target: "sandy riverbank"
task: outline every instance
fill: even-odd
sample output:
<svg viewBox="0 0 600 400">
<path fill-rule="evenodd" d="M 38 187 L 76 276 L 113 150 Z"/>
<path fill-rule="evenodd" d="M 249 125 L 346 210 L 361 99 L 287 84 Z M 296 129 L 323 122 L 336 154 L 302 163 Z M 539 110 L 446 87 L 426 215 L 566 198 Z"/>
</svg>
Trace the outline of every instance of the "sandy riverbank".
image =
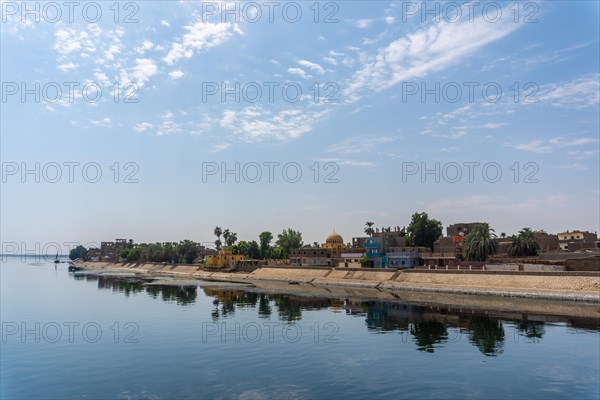
<svg viewBox="0 0 600 400">
<path fill-rule="evenodd" d="M 442 272 L 438 273 L 409 271 L 385 271 L 359 270 L 264 267 L 249 273 L 231 273 L 203 271 L 198 266 L 188 265 L 140 264 L 126 264 L 91 262 L 79 264 L 85 269 L 126 272 L 158 277 L 169 276 L 179 279 L 247 283 L 259 286 L 267 282 L 308 285 L 316 287 L 333 287 L 363 289 L 375 289 L 381 292 L 394 293 L 416 292 L 421 293 L 463 295 L 482 295 L 502 297 L 530 298 L 577 301 L 591 303 L 600 303 L 600 274 L 590 273 L 527 273 L 480 273 Z"/>
</svg>

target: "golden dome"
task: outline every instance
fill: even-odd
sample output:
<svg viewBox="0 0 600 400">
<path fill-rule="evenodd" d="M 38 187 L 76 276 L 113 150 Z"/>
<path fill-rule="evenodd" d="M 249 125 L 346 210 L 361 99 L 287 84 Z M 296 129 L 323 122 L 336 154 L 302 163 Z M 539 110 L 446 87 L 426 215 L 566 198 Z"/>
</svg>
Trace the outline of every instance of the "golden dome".
<svg viewBox="0 0 600 400">
<path fill-rule="evenodd" d="M 340 235 L 334 231 L 328 235 L 326 239 L 326 243 L 339 243 L 343 244 L 344 242 L 344 241 L 341 235 Z"/>
</svg>

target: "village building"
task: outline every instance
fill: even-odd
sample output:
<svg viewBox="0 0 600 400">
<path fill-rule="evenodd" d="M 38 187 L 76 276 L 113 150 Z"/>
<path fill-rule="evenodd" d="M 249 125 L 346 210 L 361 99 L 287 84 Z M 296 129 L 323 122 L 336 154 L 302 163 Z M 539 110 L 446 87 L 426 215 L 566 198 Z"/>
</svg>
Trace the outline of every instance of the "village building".
<svg viewBox="0 0 600 400">
<path fill-rule="evenodd" d="M 598 248 L 598 238 L 596 233 L 592 233 L 588 231 L 583 231 L 577 230 L 569 232 L 569 230 L 565 231 L 567 232 L 558 233 L 558 240 L 560 249 L 566 251 L 575 251 L 585 249 L 589 249 Z"/>
<path fill-rule="evenodd" d="M 205 257 L 205 266 L 208 268 L 220 268 L 228 266 L 230 263 L 244 260 L 244 255 L 233 254 L 232 251 L 226 248 L 222 248 L 215 254 L 207 254 Z"/>
<path fill-rule="evenodd" d="M 337 264 L 333 258 L 331 253 L 328 249 L 320 248 L 316 248 L 304 248 L 292 249 L 289 257 L 291 266 L 335 266 Z"/>
</svg>

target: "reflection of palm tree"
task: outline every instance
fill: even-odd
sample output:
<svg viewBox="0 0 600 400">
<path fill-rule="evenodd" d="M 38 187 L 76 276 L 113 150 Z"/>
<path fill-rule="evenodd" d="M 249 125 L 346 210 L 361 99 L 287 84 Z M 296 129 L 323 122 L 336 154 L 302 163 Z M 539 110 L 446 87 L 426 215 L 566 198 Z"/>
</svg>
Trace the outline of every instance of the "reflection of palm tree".
<svg viewBox="0 0 600 400">
<path fill-rule="evenodd" d="M 262 294 L 260 296 L 258 309 L 258 313 L 259 317 L 264 318 L 268 318 L 271 314 L 272 312 L 269 299 L 266 295 Z"/>
<path fill-rule="evenodd" d="M 516 327 L 520 335 L 524 336 L 530 339 L 534 342 L 538 342 L 542 337 L 545 333 L 544 324 L 543 322 L 538 322 L 522 321 L 517 324 Z"/>
<path fill-rule="evenodd" d="M 228 301 L 222 303 L 221 313 L 223 317 L 229 316 L 229 315 L 233 316 L 235 313 L 235 305 L 233 301 Z"/>
<path fill-rule="evenodd" d="M 163 301 L 168 302 L 176 301 L 177 305 L 187 305 L 195 303 L 197 296 L 197 286 L 181 286 L 159 285 L 147 285 L 145 289 L 146 291 L 151 297 L 156 298 L 160 295 Z"/>
<path fill-rule="evenodd" d="M 433 353 L 434 351 L 434 344 L 443 343 L 447 342 L 448 335 L 446 327 L 443 323 L 435 321 L 422 321 L 410 325 L 410 333 L 415 337 L 415 341 L 418 347 L 417 350 Z"/>
<path fill-rule="evenodd" d="M 291 302 L 288 296 L 283 295 L 275 297 L 275 303 L 278 309 L 279 316 L 282 320 L 287 321 L 293 321 L 300 320 L 302 316 L 301 307 L 297 304 Z"/>
<path fill-rule="evenodd" d="M 502 323 L 498 320 L 494 320 L 488 317 L 480 317 L 476 316 L 469 319 L 468 325 L 470 342 L 477 346 L 482 353 L 488 356 L 495 356 L 503 352 L 502 348 L 503 346 L 505 335 Z"/>
</svg>

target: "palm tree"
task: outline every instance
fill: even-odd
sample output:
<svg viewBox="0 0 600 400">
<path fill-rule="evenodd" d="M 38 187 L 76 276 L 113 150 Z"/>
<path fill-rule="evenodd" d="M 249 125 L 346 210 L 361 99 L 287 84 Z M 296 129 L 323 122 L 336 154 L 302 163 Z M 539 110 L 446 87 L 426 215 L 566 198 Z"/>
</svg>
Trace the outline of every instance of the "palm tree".
<svg viewBox="0 0 600 400">
<path fill-rule="evenodd" d="M 502 232 L 500 235 L 501 238 L 506 238 L 506 233 Z"/>
<path fill-rule="evenodd" d="M 536 256 L 540 245 L 536 242 L 534 232 L 529 228 L 523 228 L 516 237 L 513 235 L 511 244 L 507 253 L 511 256 L 519 257 L 530 256 Z"/>
<path fill-rule="evenodd" d="M 365 234 L 366 234 L 372 237 L 373 233 L 374 233 L 374 229 L 372 227 L 374 224 L 374 222 L 366 222 L 366 227 L 364 230 Z"/>
<path fill-rule="evenodd" d="M 237 233 L 233 232 L 231 232 L 227 229 L 224 231 L 229 234 L 227 236 L 226 238 L 224 233 L 224 238 L 226 243 L 228 247 L 231 246 L 233 246 L 237 240 Z"/>
<path fill-rule="evenodd" d="M 495 240 L 496 236 L 493 229 L 491 229 L 487 223 L 483 223 L 476 226 L 465 238 L 466 247 L 464 251 L 466 259 L 470 261 L 486 261 L 490 255 L 497 253 L 497 245 Z"/>
<path fill-rule="evenodd" d="M 220 239 L 221 236 L 223 232 L 221 227 L 217 226 L 216 226 L 214 230 L 215 237 L 216 235 L 218 240 L 214 241 L 218 251 L 220 248 L 222 243 Z"/>
<path fill-rule="evenodd" d="M 228 242 L 230 238 L 231 233 L 229 229 L 227 227 L 223 232 L 223 239 L 226 245 L 227 245 Z"/>
</svg>

